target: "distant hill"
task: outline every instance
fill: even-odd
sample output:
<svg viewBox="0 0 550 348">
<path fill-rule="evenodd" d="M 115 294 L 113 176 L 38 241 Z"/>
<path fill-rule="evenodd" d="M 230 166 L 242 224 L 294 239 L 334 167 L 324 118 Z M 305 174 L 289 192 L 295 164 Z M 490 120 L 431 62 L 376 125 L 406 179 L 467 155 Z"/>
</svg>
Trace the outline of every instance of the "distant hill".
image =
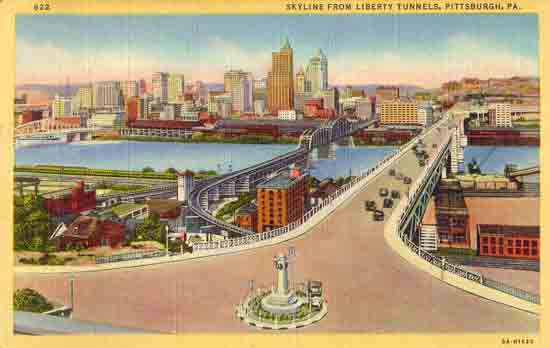
<svg viewBox="0 0 550 348">
<path fill-rule="evenodd" d="M 418 92 L 425 92 L 430 90 L 428 89 L 414 85 L 397 85 L 399 88 L 401 96 L 409 95 L 413 95 Z M 379 86 L 383 86 L 380 84 L 369 84 L 365 85 L 350 85 L 356 90 L 366 90 L 368 95 L 375 95 L 376 89 Z M 331 87 L 343 88 L 348 85 L 335 85 Z"/>
</svg>

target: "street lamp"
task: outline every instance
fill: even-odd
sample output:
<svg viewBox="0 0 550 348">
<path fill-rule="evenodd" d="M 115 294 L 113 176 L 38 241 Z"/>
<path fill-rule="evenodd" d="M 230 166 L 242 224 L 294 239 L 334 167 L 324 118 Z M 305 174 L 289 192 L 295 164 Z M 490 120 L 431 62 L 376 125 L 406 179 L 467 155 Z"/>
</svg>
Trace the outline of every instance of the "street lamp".
<svg viewBox="0 0 550 348">
<path fill-rule="evenodd" d="M 168 225 L 165 225 L 166 237 L 166 256 L 169 256 L 168 243 L 168 237 L 169 229 Z"/>
</svg>

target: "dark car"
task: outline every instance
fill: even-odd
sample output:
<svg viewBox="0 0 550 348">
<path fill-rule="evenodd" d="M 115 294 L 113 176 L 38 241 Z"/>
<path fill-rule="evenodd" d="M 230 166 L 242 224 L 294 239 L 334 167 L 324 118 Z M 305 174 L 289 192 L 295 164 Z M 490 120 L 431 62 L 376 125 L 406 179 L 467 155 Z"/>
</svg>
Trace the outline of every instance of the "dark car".
<svg viewBox="0 0 550 348">
<path fill-rule="evenodd" d="M 382 197 L 386 197 L 389 193 L 388 189 L 386 188 L 380 188 L 379 193 L 380 196 Z"/>
<path fill-rule="evenodd" d="M 365 209 L 368 211 L 372 211 L 376 210 L 376 202 L 371 200 L 367 200 L 366 202 L 365 200 Z"/>
<path fill-rule="evenodd" d="M 437 148 L 438 145 L 434 143 L 432 146 L 432 148 Z"/>
<path fill-rule="evenodd" d="M 425 160 L 421 159 L 420 161 L 419 159 L 419 164 L 422 168 L 423 167 L 426 165 Z"/>
<path fill-rule="evenodd" d="M 404 177 L 403 182 L 404 180 L 404 183 L 408 185 L 412 183 L 412 179 L 411 178 L 407 176 L 408 177 Z"/>
<path fill-rule="evenodd" d="M 396 190 L 392 190 L 391 193 L 391 198 L 394 199 L 399 199 L 400 197 L 400 192 Z"/>
<path fill-rule="evenodd" d="M 384 212 L 380 210 L 375 210 L 373 216 L 374 221 L 383 221 L 384 219 Z"/>
<path fill-rule="evenodd" d="M 383 202 L 383 207 L 386 208 L 392 208 L 393 206 L 393 200 L 390 198 L 385 198 Z"/>
<path fill-rule="evenodd" d="M 394 170 L 393 168 L 389 170 L 389 175 L 391 176 L 395 176 L 396 173 L 395 168 Z"/>
</svg>

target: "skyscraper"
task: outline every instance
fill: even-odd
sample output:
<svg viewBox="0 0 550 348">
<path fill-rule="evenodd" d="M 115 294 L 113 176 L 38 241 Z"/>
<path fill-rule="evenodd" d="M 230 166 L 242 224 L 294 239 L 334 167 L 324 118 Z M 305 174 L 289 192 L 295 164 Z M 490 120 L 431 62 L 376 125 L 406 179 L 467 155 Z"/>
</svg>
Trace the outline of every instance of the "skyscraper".
<svg viewBox="0 0 550 348">
<path fill-rule="evenodd" d="M 162 72 L 155 72 L 152 77 L 152 91 L 155 102 L 164 103 L 168 102 L 168 73 Z"/>
<path fill-rule="evenodd" d="M 77 109 L 84 108 L 88 109 L 93 107 L 93 101 L 92 94 L 93 96 L 92 87 L 90 84 L 90 86 L 86 86 L 80 87 L 77 93 L 76 97 L 78 105 Z"/>
<path fill-rule="evenodd" d="M 126 101 L 132 97 L 134 97 L 139 96 L 139 92 L 138 81 L 134 80 L 127 80 L 121 82 L 121 88 L 124 99 Z"/>
<path fill-rule="evenodd" d="M 101 81 L 93 83 L 93 92 L 92 99 L 96 108 L 116 108 L 122 106 L 122 94 L 121 85 L 120 81 Z"/>
<path fill-rule="evenodd" d="M 293 57 L 293 51 L 287 38 L 279 52 L 272 52 L 272 72 L 268 75 L 269 93 L 269 111 L 273 114 L 277 114 L 279 110 L 292 110 L 294 106 Z"/>
<path fill-rule="evenodd" d="M 311 57 L 307 66 L 306 71 L 306 89 L 305 91 L 309 93 L 313 96 L 318 96 L 321 91 L 328 88 L 328 60 L 320 48 L 315 56 Z"/>
<path fill-rule="evenodd" d="M 305 91 L 305 75 L 303 67 L 300 67 L 300 69 L 296 75 L 296 80 L 295 93 L 304 93 Z"/>
<path fill-rule="evenodd" d="M 72 114 L 71 106 L 72 108 L 72 101 L 70 97 L 65 97 L 57 95 L 56 95 L 53 102 L 52 101 L 52 106 L 53 118 L 68 116 Z"/>
<path fill-rule="evenodd" d="M 184 74 L 175 74 L 169 73 L 167 80 L 167 103 L 175 103 L 180 100 L 181 100 L 184 94 L 184 88 L 185 84 L 184 79 Z"/>
<path fill-rule="evenodd" d="M 231 70 L 224 73 L 224 89 L 225 93 L 230 94 L 232 98 L 232 111 L 237 113 L 244 112 L 251 112 L 253 108 L 253 81 L 251 73 L 245 72 L 241 70 Z"/>
</svg>

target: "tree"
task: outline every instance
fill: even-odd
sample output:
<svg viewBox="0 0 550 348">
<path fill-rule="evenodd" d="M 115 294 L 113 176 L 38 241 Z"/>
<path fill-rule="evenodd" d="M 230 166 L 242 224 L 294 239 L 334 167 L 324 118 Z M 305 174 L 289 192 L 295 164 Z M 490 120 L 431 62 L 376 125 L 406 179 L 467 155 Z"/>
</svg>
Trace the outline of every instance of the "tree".
<svg viewBox="0 0 550 348">
<path fill-rule="evenodd" d="M 160 243 L 165 243 L 165 231 L 164 224 L 161 224 L 159 214 L 152 214 L 144 219 L 142 223 L 137 226 L 135 234 L 137 241 L 156 241 Z"/>
<path fill-rule="evenodd" d="M 16 250 L 44 251 L 50 248 L 49 236 L 50 232 L 51 222 L 47 212 L 43 206 L 43 202 L 40 197 L 30 196 L 16 200 L 14 219 L 14 246 Z"/>
<path fill-rule="evenodd" d="M 170 174 L 177 174 L 177 170 L 175 168 L 171 167 L 167 169 L 166 168 L 165 173 Z"/>
<path fill-rule="evenodd" d="M 155 171 L 152 167 L 148 166 L 147 166 L 143 168 L 142 171 L 144 173 L 154 173 Z"/>
<path fill-rule="evenodd" d="M 471 174 L 481 174 L 481 170 L 475 158 L 470 162 L 469 162 L 467 166 L 468 168 L 468 172 Z"/>
<path fill-rule="evenodd" d="M 53 309 L 53 305 L 47 301 L 45 297 L 33 289 L 27 288 L 17 290 L 14 294 L 14 310 L 19 311 L 33 312 L 38 313 L 42 313 Z"/>
</svg>

